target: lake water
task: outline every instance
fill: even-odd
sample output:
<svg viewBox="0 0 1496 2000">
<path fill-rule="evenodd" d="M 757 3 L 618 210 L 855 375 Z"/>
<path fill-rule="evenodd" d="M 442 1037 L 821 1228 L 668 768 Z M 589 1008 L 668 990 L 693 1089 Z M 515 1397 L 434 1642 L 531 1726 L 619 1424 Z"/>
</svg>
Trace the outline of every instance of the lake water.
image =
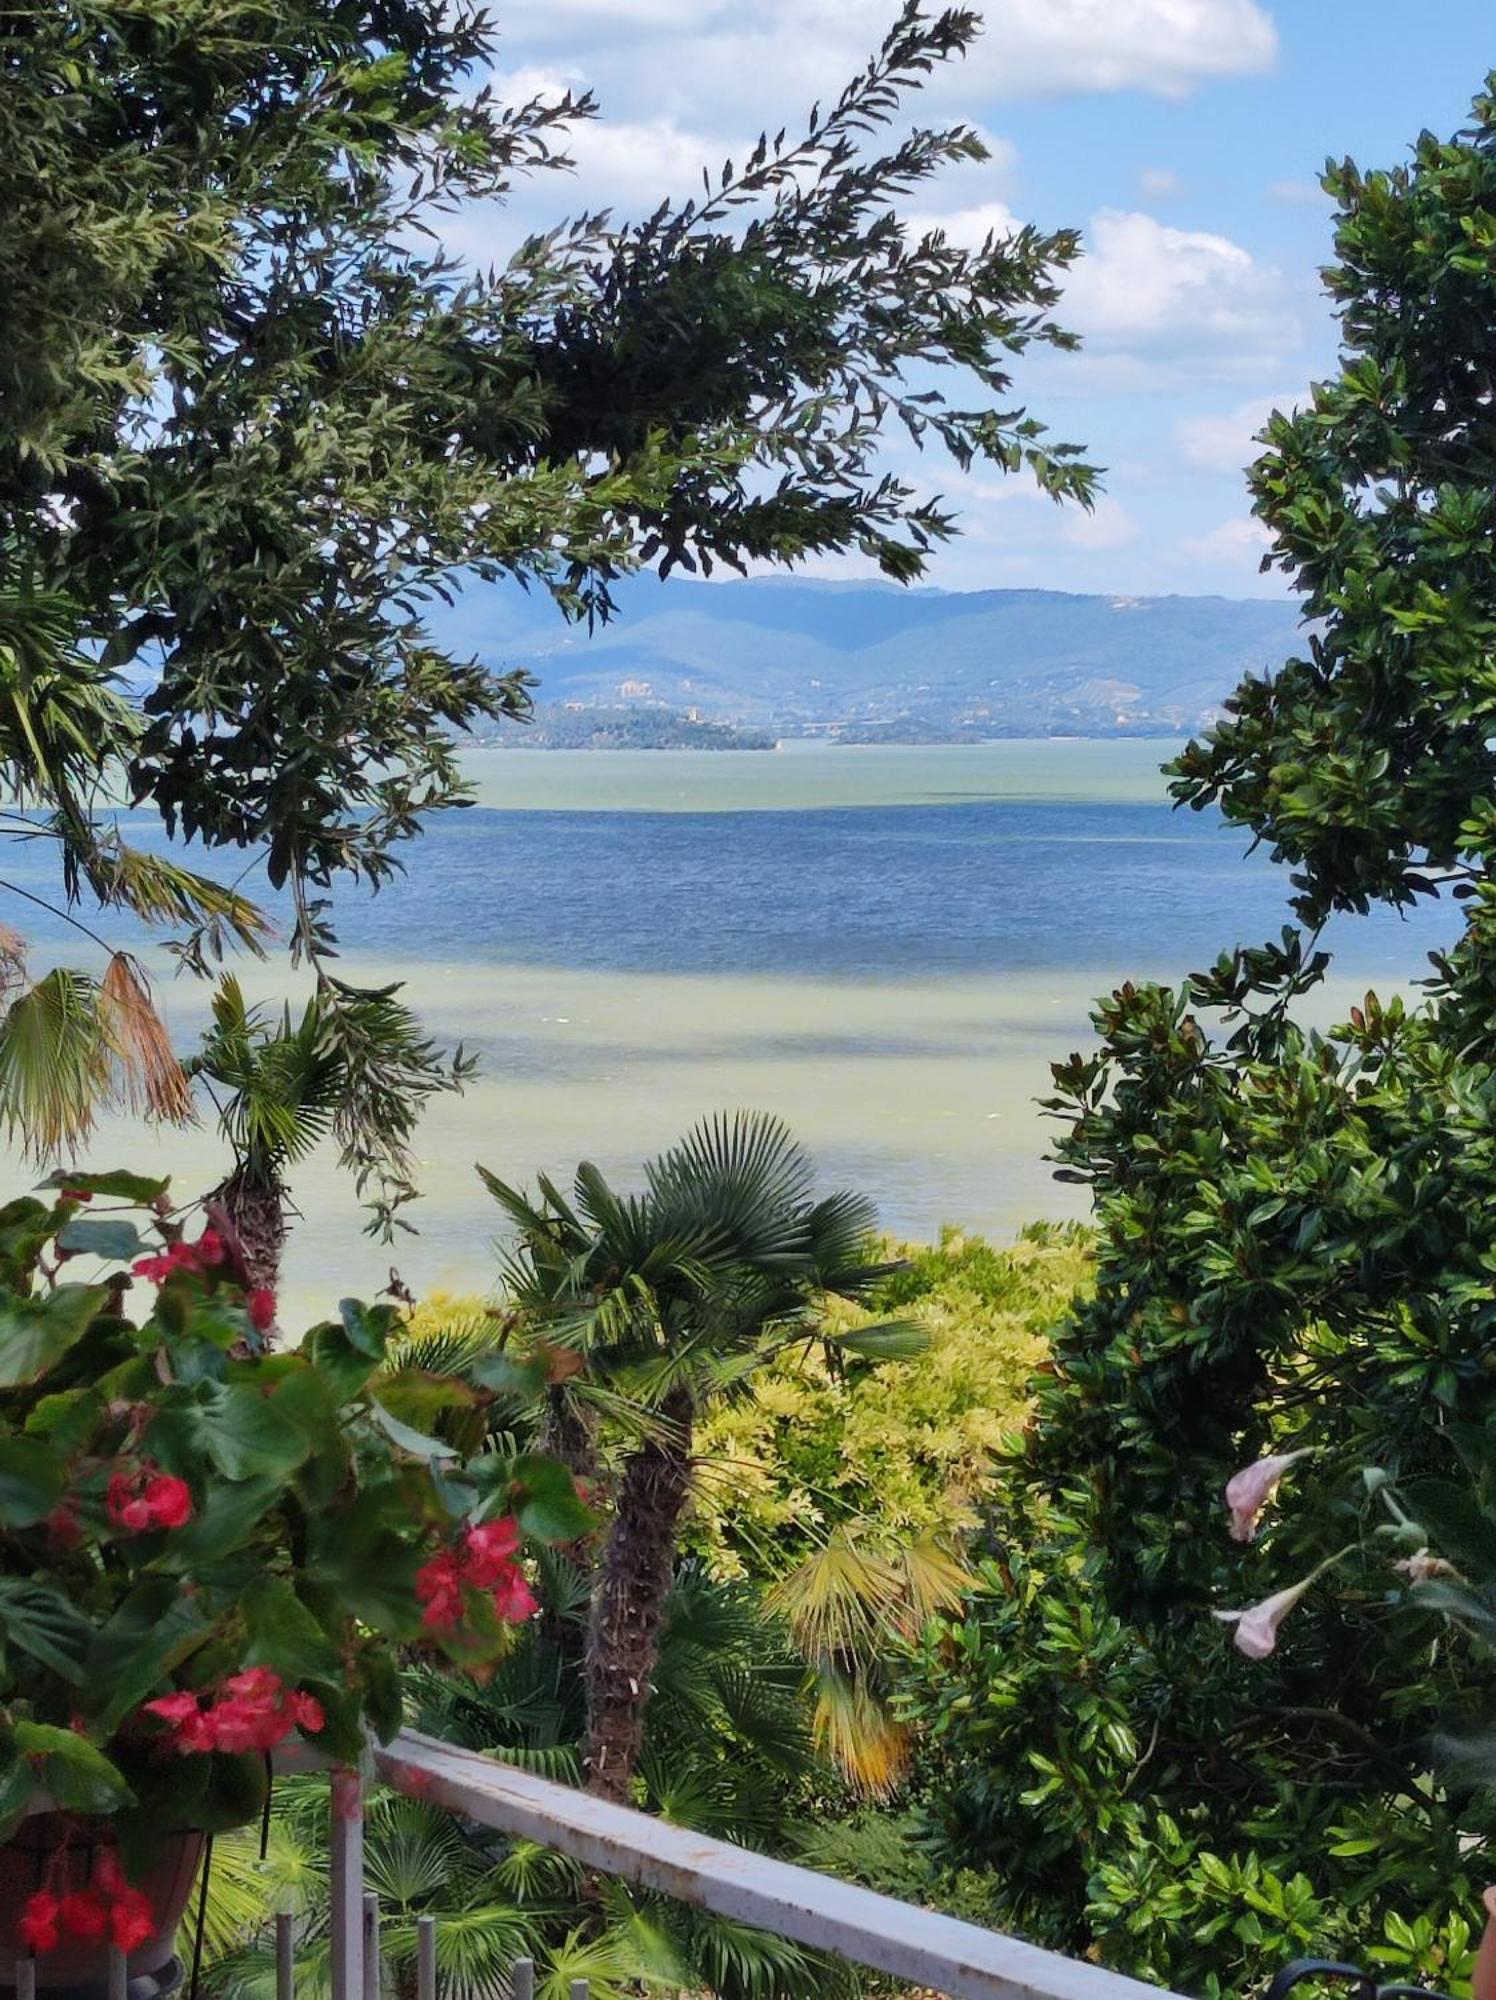
<svg viewBox="0 0 1496 2000">
<path fill-rule="evenodd" d="M 415 1289 L 483 1290 L 492 1282 L 495 1214 L 471 1169 L 478 1160 L 511 1179 L 566 1172 L 583 1156 L 622 1177 L 701 1114 L 721 1107 L 758 1106 L 783 1114 L 813 1150 L 827 1181 L 866 1188 L 892 1230 L 926 1237 L 945 1220 L 1006 1234 L 1031 1217 L 1082 1213 L 1079 1191 L 1054 1183 L 1042 1158 L 1051 1134 L 1034 1101 L 1047 1087 L 1049 1063 L 1090 1042 L 1090 1001 L 1124 977 L 1178 977 L 1236 941 L 1261 942 L 1286 920 L 1287 878 L 1209 817 L 1171 811 L 1158 771 L 1167 743 L 1049 741 L 940 748 L 797 748 L 780 754 L 476 751 L 470 762 L 481 805 L 445 819 L 408 851 L 409 874 L 375 898 L 339 904 L 350 976 L 402 980 L 433 1032 L 479 1051 L 482 1075 L 463 1098 L 438 1100 L 421 1130 L 420 1233 L 387 1253 L 360 1236 L 358 1209 L 329 1161 L 315 1161 L 296 1183 L 302 1215 L 288 1265 L 289 1309 L 302 1314 L 381 1283 L 392 1259 Z M 1373 982 L 1387 990 L 1413 980 L 1451 919 L 1442 909 L 1406 923 L 1390 915 L 1340 924 L 1327 1017 Z M 220 1155 L 211 1133 L 142 1138 L 111 1122 L 92 1150 L 96 1161 L 154 1156 L 194 1193 L 215 1173 Z M 165 991 L 174 1027 L 189 1036 L 201 1002 L 180 984 Z M 245 976 L 251 991 L 275 991 L 280 971 Z"/>
</svg>

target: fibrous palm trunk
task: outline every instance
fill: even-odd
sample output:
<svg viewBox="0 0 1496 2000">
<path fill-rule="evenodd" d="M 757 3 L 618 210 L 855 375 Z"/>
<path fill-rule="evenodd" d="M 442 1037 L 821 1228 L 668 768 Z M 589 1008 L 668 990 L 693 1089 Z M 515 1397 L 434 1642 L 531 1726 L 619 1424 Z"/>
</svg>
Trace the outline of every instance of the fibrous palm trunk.
<svg viewBox="0 0 1496 2000">
<path fill-rule="evenodd" d="M 588 1791 L 627 1804 L 642 1741 L 644 1718 L 658 1656 L 664 1610 L 672 1581 L 678 1526 L 690 1490 L 692 1405 L 687 1391 L 674 1391 L 660 1411 L 670 1428 L 663 1436 L 646 1442 L 626 1463 L 592 1598 L 584 1663 L 588 1716 L 585 1768 Z"/>
<path fill-rule="evenodd" d="M 288 1230 L 285 1210 L 286 1192 L 277 1175 L 241 1162 L 209 1198 L 208 1209 L 219 1211 L 231 1230 L 244 1265 L 246 1289 L 276 1293 L 279 1284 L 281 1261 Z"/>
</svg>

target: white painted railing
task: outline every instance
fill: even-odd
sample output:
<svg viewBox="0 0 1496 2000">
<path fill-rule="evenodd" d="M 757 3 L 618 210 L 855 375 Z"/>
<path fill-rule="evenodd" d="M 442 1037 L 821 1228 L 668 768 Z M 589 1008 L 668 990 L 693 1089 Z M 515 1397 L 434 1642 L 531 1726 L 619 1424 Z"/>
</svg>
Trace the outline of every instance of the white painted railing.
<svg viewBox="0 0 1496 2000">
<path fill-rule="evenodd" d="M 1141 1982 L 662 1821 L 422 1734 L 407 1731 L 373 1755 L 376 1778 L 398 1792 L 442 1807 L 478 1824 L 561 1851 L 588 1867 L 815 1949 L 833 1952 L 894 1978 L 960 2000 L 1176 2000 Z M 378 1914 L 364 1894 L 362 1780 L 341 1770 L 331 1775 L 333 2000 L 378 2000 Z M 434 1995 L 433 1935 L 421 1931 L 421 2000 Z M 529 1987 L 528 1966 L 515 1985 Z"/>
</svg>

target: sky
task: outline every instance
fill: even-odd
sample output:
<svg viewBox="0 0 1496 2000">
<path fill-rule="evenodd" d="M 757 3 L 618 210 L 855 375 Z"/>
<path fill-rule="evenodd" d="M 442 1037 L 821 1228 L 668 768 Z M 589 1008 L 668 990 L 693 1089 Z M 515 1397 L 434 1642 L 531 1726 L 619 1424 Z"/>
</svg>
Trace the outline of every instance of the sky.
<svg viewBox="0 0 1496 2000">
<path fill-rule="evenodd" d="M 1015 390 L 1036 416 L 1106 469 L 1105 494 L 1094 513 L 1057 509 L 1025 483 L 982 468 L 965 477 L 936 455 L 893 446 L 888 461 L 955 508 L 964 533 L 932 558 L 926 581 L 950 589 L 1037 587 L 1119 594 L 1281 595 L 1282 579 L 1258 571 L 1264 533 L 1251 518 L 1241 468 L 1252 455 L 1251 434 L 1273 406 L 1290 406 L 1335 363 L 1335 328 L 1317 276 L 1329 253 L 1331 209 L 1317 182 L 1326 156 L 1391 167 L 1423 128 L 1454 133 L 1496 55 L 1496 9 L 1480 0 L 984 0 L 982 41 L 927 88 L 917 110 L 977 127 L 992 157 L 946 176 L 909 205 L 925 220 L 974 239 L 1009 219 L 1081 228 L 1084 247 L 1058 316 L 1084 338 L 1080 355 L 1032 354 L 1018 365 Z M 761 128 L 787 124 L 839 88 L 882 37 L 897 0 L 503 0 L 500 86 L 508 93 L 590 86 L 604 115 L 574 136 L 575 176 L 526 189 L 508 216 L 473 213 L 455 223 L 457 246 L 478 257 L 504 253 L 517 234 L 586 205 L 638 216 L 667 194 L 699 187 L 702 166 L 742 157 Z M 868 573 L 850 557 L 822 566 L 838 577 Z"/>
</svg>

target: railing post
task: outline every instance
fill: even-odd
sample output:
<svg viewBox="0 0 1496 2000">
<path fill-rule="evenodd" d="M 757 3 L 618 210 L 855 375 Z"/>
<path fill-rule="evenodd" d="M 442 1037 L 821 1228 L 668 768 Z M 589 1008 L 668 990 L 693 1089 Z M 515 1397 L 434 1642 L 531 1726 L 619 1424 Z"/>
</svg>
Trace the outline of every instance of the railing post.
<svg viewBox="0 0 1496 2000">
<path fill-rule="evenodd" d="M 417 2000 L 437 2000 L 436 1919 L 430 1916 L 423 1916 L 417 1920 L 418 1957 L 417 1962 Z"/>
<path fill-rule="evenodd" d="M 534 1990 L 534 1964 L 529 1958 L 515 1960 L 512 1967 L 510 1984 L 511 2000 L 533 2000 Z"/>
<path fill-rule="evenodd" d="M 333 2000 L 363 2000 L 363 1863 L 364 1809 L 362 1780 L 356 1771 L 343 1769 L 333 1772 L 330 1789 L 330 1828 L 331 1976 Z"/>
<path fill-rule="evenodd" d="M 276 1917 L 276 2000 L 294 2000 L 294 1917 L 288 1912 L 279 1912 Z"/>
</svg>

